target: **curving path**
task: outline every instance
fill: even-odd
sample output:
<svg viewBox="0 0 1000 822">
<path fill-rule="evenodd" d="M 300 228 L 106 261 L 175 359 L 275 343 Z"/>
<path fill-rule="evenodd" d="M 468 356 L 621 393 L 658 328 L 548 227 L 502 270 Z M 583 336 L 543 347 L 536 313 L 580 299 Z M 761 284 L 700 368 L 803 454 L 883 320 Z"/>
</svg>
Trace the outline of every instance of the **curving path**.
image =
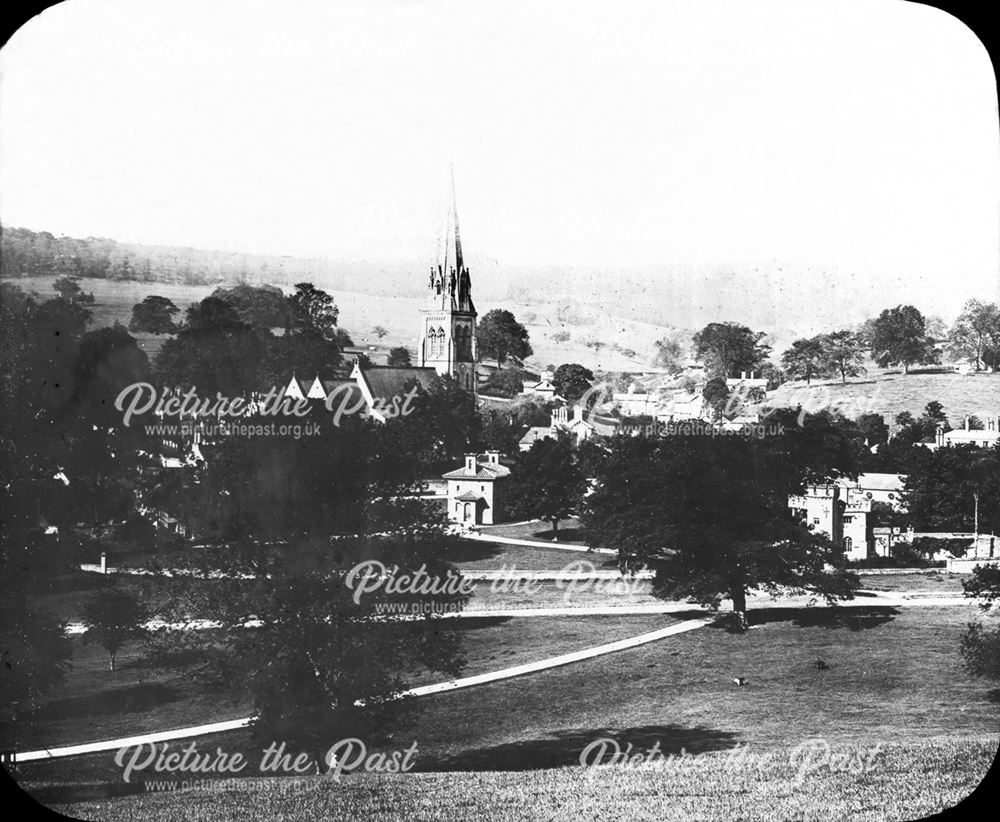
<svg viewBox="0 0 1000 822">
<path fill-rule="evenodd" d="M 419 697 L 516 677 L 650 643 L 666 637 L 700 628 L 714 621 L 714 616 L 685 621 L 633 637 L 489 673 L 418 687 L 403 693 L 400 697 Z M 250 717 L 110 740 L 17 753 L 15 762 L 37 761 L 119 749 L 144 744 L 164 742 L 234 730 L 248 726 L 250 721 Z"/>
</svg>

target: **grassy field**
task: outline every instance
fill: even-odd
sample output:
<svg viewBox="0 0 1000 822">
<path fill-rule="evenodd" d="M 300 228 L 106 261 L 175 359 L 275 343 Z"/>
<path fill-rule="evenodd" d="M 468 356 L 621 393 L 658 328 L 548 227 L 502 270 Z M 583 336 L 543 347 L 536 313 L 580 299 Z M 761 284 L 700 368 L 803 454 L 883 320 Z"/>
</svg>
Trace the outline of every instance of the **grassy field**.
<svg viewBox="0 0 1000 822">
<path fill-rule="evenodd" d="M 225 790 L 143 793 L 109 802 L 88 801 L 65 804 L 51 802 L 60 793 L 42 790 L 39 797 L 64 814 L 81 819 L 115 822 L 138 819 L 176 821 L 329 820 L 466 822 L 473 819 L 485 822 L 574 822 L 578 820 L 710 820 L 737 819 L 749 822 L 851 820 L 857 822 L 920 819 L 956 805 L 978 788 L 996 752 L 995 740 L 988 738 L 885 746 L 879 750 L 863 745 L 784 752 L 707 752 L 635 766 L 568 767 L 523 773 L 498 772 L 385 775 L 363 774 L 342 776 L 339 782 L 328 777 L 237 782 Z"/>
<path fill-rule="evenodd" d="M 558 529 L 554 534 L 549 523 L 538 520 L 514 523 L 506 523 L 490 526 L 482 526 L 480 530 L 482 534 L 511 538 L 535 540 L 546 542 L 559 542 L 569 545 L 586 545 L 584 532 L 580 528 L 578 518 L 572 517 L 560 521 Z"/>
<path fill-rule="evenodd" d="M 469 540 L 462 543 L 462 553 L 454 558 L 455 563 L 462 570 L 499 570 L 505 566 L 523 570 L 560 570 L 572 563 L 584 561 L 592 563 L 596 568 L 615 569 L 619 566 L 615 557 L 603 554 L 562 550 L 554 547 L 511 545 L 496 543 L 488 543 Z"/>
<path fill-rule="evenodd" d="M 868 410 L 882 414 L 894 430 L 893 420 L 897 414 L 907 410 L 918 417 L 928 402 L 934 400 L 941 402 L 953 427 L 961 427 L 964 416 L 974 414 L 983 419 L 996 416 L 1000 401 L 1000 373 L 961 375 L 942 369 L 916 369 L 908 375 L 896 369 L 873 368 L 866 377 L 850 380 L 844 386 L 838 382 L 809 386 L 788 383 L 768 395 L 768 405 L 794 407 L 800 404 L 808 411 L 840 405 L 846 417 L 855 417 Z"/>
<path fill-rule="evenodd" d="M 132 643 L 119 652 L 117 671 L 109 672 L 107 654 L 96 644 L 86 644 L 77 636 L 73 641 L 73 665 L 64 684 L 51 693 L 31 732 L 24 735 L 18 747 L 22 749 L 71 744 L 231 719 L 249 714 L 250 703 L 235 702 L 224 688 L 211 688 L 179 671 L 152 668 L 145 656 L 142 644 Z M 672 624 L 676 619 L 666 615 L 616 617 L 579 616 L 559 619 L 495 618 L 456 620 L 441 623 L 439 629 L 462 634 L 466 666 L 462 675 L 471 676 L 630 637 Z M 441 681 L 444 676 L 422 669 L 411 673 L 408 681 L 414 686 Z"/>
<path fill-rule="evenodd" d="M 664 751 L 706 752 L 744 745 L 763 750 L 786 749 L 816 736 L 835 744 L 913 744 L 937 739 L 995 734 L 1000 730 L 1000 689 L 966 674 L 960 665 L 959 636 L 977 611 L 972 605 L 902 609 L 879 607 L 839 612 L 822 609 L 776 609 L 756 614 L 757 624 L 747 635 L 732 633 L 724 627 L 707 627 L 647 645 L 510 680 L 419 699 L 416 723 L 399 736 L 419 744 L 418 770 L 525 770 L 573 765 L 588 742 L 607 735 L 643 748 L 659 742 Z M 552 621 L 485 623 L 471 629 L 497 633 L 482 635 L 480 663 L 486 670 L 520 659 L 511 652 L 491 661 L 507 630 L 512 649 L 528 636 L 536 659 L 577 644 L 598 644 L 604 619 L 580 622 L 564 636 Z M 109 754 L 64 761 L 24 765 L 25 777 L 36 781 L 73 781 L 73 775 L 116 780 L 116 771 Z M 660 618 L 618 621 L 613 630 L 625 635 L 654 627 Z M 237 732 L 218 742 L 228 749 L 246 743 Z M 747 681 L 742 688 L 731 682 L 738 675 Z M 825 671 L 815 665 L 818 658 L 827 664 Z M 147 725 L 160 727 L 149 713 Z"/>
</svg>

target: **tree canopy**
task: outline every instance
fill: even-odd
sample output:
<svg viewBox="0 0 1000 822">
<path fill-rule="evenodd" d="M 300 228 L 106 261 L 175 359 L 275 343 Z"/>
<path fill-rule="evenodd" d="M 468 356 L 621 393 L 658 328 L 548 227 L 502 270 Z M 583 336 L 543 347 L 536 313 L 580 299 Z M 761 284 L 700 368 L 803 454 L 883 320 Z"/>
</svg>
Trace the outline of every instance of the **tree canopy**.
<svg viewBox="0 0 1000 822">
<path fill-rule="evenodd" d="M 800 428 L 789 418 L 781 434 L 758 439 L 698 437 L 618 438 L 601 464 L 593 493 L 587 499 L 583 519 L 592 546 L 617 549 L 623 568 L 652 567 L 655 571 L 654 592 L 663 597 L 694 597 L 716 608 L 724 597 L 731 600 L 740 625 L 746 626 L 746 595 L 755 589 L 773 594 L 807 591 L 830 601 L 851 596 L 858 579 L 845 571 L 844 551 L 794 517 L 788 506 L 789 495 L 801 491 L 805 483 L 857 471 L 856 450 L 829 415 L 816 415 Z"/>
<path fill-rule="evenodd" d="M 908 373 L 910 366 L 916 364 L 930 364 L 938 361 L 938 356 L 933 342 L 927 333 L 925 319 L 918 309 L 907 304 L 882 311 L 873 323 L 871 343 L 871 354 L 876 363 L 881 367 L 902 365 L 904 373 Z"/>
<path fill-rule="evenodd" d="M 130 331 L 158 334 L 173 334 L 178 330 L 174 318 L 180 311 L 173 302 L 167 298 L 155 295 L 149 295 L 143 301 L 133 306 L 131 319 L 128 326 Z"/>
<path fill-rule="evenodd" d="M 489 357 L 495 360 L 500 367 L 509 359 L 519 364 L 532 353 L 527 329 L 519 323 L 511 312 L 501 309 L 492 309 L 481 318 L 476 328 L 476 339 L 480 357 Z"/>
<path fill-rule="evenodd" d="M 731 322 L 724 323 L 710 323 L 692 338 L 695 357 L 705 364 L 709 375 L 725 378 L 739 376 L 742 372 L 759 370 L 769 355 L 771 350 L 763 341 L 767 335 L 763 332 L 755 332 L 745 326 Z"/>
</svg>

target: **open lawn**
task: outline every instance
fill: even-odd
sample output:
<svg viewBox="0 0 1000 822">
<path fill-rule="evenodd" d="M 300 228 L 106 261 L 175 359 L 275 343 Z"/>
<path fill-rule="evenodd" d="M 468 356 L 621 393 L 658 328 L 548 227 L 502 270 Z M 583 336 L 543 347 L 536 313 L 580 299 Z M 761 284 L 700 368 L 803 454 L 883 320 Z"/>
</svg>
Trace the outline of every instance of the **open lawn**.
<svg viewBox="0 0 1000 822">
<path fill-rule="evenodd" d="M 140 643 L 131 643 L 119 652 L 117 671 L 109 672 L 107 653 L 97 644 L 86 644 L 77 636 L 73 641 L 73 665 L 63 685 L 51 693 L 34 726 L 16 746 L 22 750 L 85 742 L 231 719 L 249 714 L 251 705 L 234 701 L 226 689 L 209 687 L 181 672 L 151 667 Z M 463 676 L 485 673 L 645 633 L 675 623 L 675 618 L 665 615 L 613 617 L 585 616 L 558 619 L 496 618 L 442 621 L 429 629 L 462 633 L 466 665 Z M 442 681 L 447 677 L 424 669 L 410 673 L 408 680 L 412 687 Z"/>
<path fill-rule="evenodd" d="M 575 546 L 587 546 L 585 531 L 581 528 L 577 517 L 571 517 L 560 521 L 557 531 L 553 532 L 551 524 L 540 520 L 512 523 L 504 523 L 488 526 L 480 526 L 480 532 L 484 535 L 488 535 L 531 540 L 536 540 L 548 543 L 562 543 Z"/>
<path fill-rule="evenodd" d="M 617 569 L 618 563 L 614 556 L 590 552 L 569 551 L 553 547 L 514 545 L 468 540 L 462 542 L 461 553 L 455 556 L 454 560 L 459 569 L 468 571 L 499 570 L 505 567 L 521 570 L 543 570 L 556 571 L 561 570 L 572 563 L 589 562 L 599 569 Z"/>
<path fill-rule="evenodd" d="M 657 742 L 666 753 L 727 751 L 745 744 L 752 751 L 776 751 L 783 755 L 805 740 L 820 736 L 832 745 L 910 745 L 947 739 L 989 736 L 994 742 L 1000 729 L 1000 688 L 967 675 L 960 665 L 959 638 L 976 608 L 954 606 L 905 609 L 874 607 L 866 610 L 776 609 L 754 613 L 756 626 L 743 636 L 721 627 L 708 627 L 636 648 L 506 681 L 420 698 L 415 724 L 397 734 L 397 745 L 418 744 L 417 770 L 531 770 L 574 765 L 584 747 L 597 738 L 613 736 L 623 744 L 645 749 Z M 24 778 L 38 782 L 121 781 L 110 755 L 97 754 L 64 761 L 23 765 Z M 201 750 L 248 748 L 249 733 L 238 732 L 198 742 Z M 538 659 L 551 653 L 537 633 L 532 633 Z M 537 630 L 544 636 L 557 628 L 540 619 Z M 490 650 L 501 640 L 484 634 Z M 742 688 L 731 682 L 738 675 L 747 681 Z M 635 634 L 650 626 L 637 620 Z M 595 634 L 583 644 L 595 644 L 602 638 Z M 824 671 L 815 666 L 820 658 L 828 665 Z M 580 623 L 581 630 L 603 622 Z"/>
<path fill-rule="evenodd" d="M 620 578 L 608 579 L 570 581 L 504 580 L 475 582 L 473 595 L 464 610 L 468 612 L 501 608 L 534 608 L 569 607 L 578 608 L 604 606 L 656 605 L 664 602 L 652 595 L 652 580 Z"/>
<path fill-rule="evenodd" d="M 912 574 L 888 574 L 884 575 L 868 574 L 861 576 L 861 588 L 878 591 L 897 591 L 930 592 L 947 595 L 963 594 L 963 583 L 970 578 L 970 574 L 933 573 L 923 574 Z"/>
<path fill-rule="evenodd" d="M 675 756 L 643 766 L 614 765 L 586 768 L 581 766 L 528 772 L 414 773 L 399 775 L 351 774 L 334 781 L 331 776 L 233 783 L 225 790 L 142 793 L 108 802 L 86 801 L 58 804 L 72 795 L 64 789 L 43 789 L 37 794 L 43 802 L 72 817 L 89 820 L 169 822 L 220 820 L 305 822 L 319 819 L 379 822 L 386 820 L 452 822 L 503 822 L 601 820 L 744 820 L 750 822 L 851 820 L 855 822 L 919 819 L 956 805 L 976 790 L 997 751 L 995 741 L 988 738 L 921 743 L 889 744 L 878 750 L 863 746 L 838 746 L 828 753 L 819 747 L 788 755 L 754 751 L 703 752 L 692 756 Z"/>
</svg>

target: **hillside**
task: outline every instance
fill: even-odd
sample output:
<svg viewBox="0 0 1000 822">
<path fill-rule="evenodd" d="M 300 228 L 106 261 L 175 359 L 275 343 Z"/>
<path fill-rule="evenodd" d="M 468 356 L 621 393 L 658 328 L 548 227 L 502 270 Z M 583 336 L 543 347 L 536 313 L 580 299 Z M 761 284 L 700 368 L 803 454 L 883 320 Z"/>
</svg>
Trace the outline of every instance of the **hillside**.
<svg viewBox="0 0 1000 822">
<path fill-rule="evenodd" d="M 510 301 L 488 302 L 480 300 L 476 306 L 481 316 L 494 307 L 512 311 L 528 328 L 535 353 L 528 361 L 529 366 L 543 368 L 547 365 L 573 361 L 582 363 L 595 370 L 641 370 L 650 367 L 655 341 L 669 333 L 680 333 L 666 327 L 617 317 L 607 312 L 569 302 L 558 304 Z M 375 345 L 381 348 L 404 345 L 412 351 L 417 347 L 419 329 L 419 310 L 424 304 L 423 298 L 389 291 L 375 294 L 335 289 L 318 277 L 313 284 L 332 293 L 340 310 L 340 323 L 359 345 Z M 99 278 L 81 278 L 79 282 L 83 290 L 94 294 L 92 328 L 110 325 L 117 321 L 128 324 L 133 306 L 149 295 L 156 294 L 170 299 L 182 310 L 209 295 L 218 286 L 127 281 Z M 43 298 L 54 295 L 52 284 L 58 275 L 18 278 L 11 281 L 27 293 L 36 292 Z M 152 357 L 158 350 L 164 338 L 140 333 L 138 337 L 144 350 Z M 371 331 L 376 324 L 384 327 L 388 333 L 381 341 Z M 567 334 L 568 339 L 555 338 L 560 332 Z M 290 292 L 293 288 L 283 283 L 284 290 Z"/>
</svg>

